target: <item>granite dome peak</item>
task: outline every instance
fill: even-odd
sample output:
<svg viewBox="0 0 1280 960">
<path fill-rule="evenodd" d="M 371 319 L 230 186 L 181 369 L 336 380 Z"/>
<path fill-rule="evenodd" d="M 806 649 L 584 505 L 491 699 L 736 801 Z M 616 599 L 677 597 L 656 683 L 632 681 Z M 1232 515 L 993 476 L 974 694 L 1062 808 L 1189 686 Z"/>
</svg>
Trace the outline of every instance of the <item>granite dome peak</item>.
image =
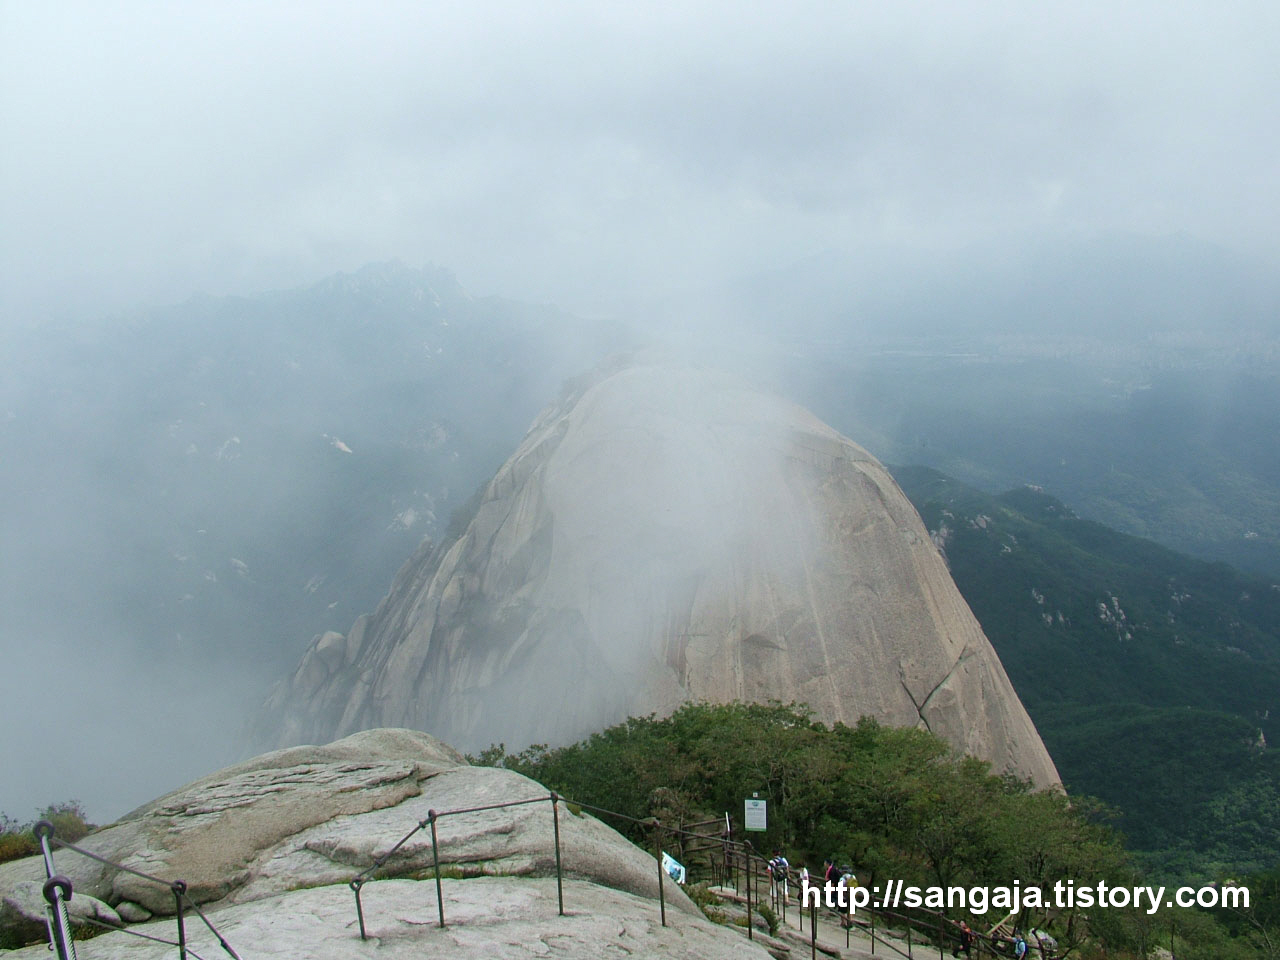
<svg viewBox="0 0 1280 960">
<path fill-rule="evenodd" d="M 853 723 L 864 714 L 895 725 L 923 725 L 966 752 L 1046 786 L 1058 780 L 1055 768 L 991 646 L 954 584 L 915 510 L 879 461 L 802 408 L 724 373 L 671 362 L 618 361 L 568 385 L 482 492 L 474 515 L 457 540 L 425 547 L 406 563 L 375 613 L 358 618 L 348 633 L 317 636 L 293 675 L 274 688 L 257 723 L 259 738 L 273 745 L 324 741 L 372 727 L 401 726 L 424 730 L 471 751 L 491 744 L 568 743 L 630 716 L 667 713 L 686 700 L 803 701 L 824 721 Z"/>
</svg>

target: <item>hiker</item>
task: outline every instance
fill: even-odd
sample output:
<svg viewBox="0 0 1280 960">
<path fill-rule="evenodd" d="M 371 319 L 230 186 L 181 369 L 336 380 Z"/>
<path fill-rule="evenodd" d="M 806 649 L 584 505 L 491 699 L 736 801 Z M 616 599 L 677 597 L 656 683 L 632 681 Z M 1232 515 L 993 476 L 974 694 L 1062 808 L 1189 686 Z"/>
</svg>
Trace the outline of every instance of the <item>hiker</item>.
<svg viewBox="0 0 1280 960">
<path fill-rule="evenodd" d="M 788 895 L 788 878 L 790 866 L 788 861 L 783 855 L 781 849 L 776 849 L 773 858 L 768 861 L 767 867 L 770 877 L 771 891 L 774 896 L 780 896 L 785 900 Z"/>
<path fill-rule="evenodd" d="M 1027 944 L 1021 932 L 1015 929 L 1013 944 L 1013 956 L 1019 960 L 1027 956 Z"/>
<path fill-rule="evenodd" d="M 824 860 L 824 870 L 823 879 L 824 887 L 828 884 L 833 891 L 838 883 L 839 873 L 832 858 L 828 858 Z"/>
<path fill-rule="evenodd" d="M 837 889 L 837 903 L 845 904 L 842 914 L 842 927 L 849 928 L 853 923 L 852 911 L 851 888 L 857 886 L 857 880 L 851 866 L 845 865 L 838 868 L 837 872 L 839 876 L 836 883 Z"/>
<path fill-rule="evenodd" d="M 961 951 L 967 957 L 971 957 L 971 951 L 974 938 L 973 932 L 965 920 L 961 920 L 959 926 L 959 940 L 956 946 L 953 950 L 953 958 L 959 957 Z"/>
</svg>

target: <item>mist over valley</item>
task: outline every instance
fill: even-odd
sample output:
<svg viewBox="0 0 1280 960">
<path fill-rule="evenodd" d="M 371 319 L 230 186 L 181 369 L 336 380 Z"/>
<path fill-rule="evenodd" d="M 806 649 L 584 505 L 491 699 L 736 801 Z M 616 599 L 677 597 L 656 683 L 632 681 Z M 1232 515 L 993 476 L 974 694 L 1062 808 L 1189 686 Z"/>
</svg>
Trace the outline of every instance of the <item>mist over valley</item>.
<svg viewBox="0 0 1280 960">
<path fill-rule="evenodd" d="M 43 661 L 94 666 L 60 674 L 76 691 L 74 720 L 113 738 L 134 737 L 144 715 L 181 732 L 129 768 L 104 752 L 93 775 L 50 780 L 43 747 L 30 740 L 15 759 L 29 771 L 3 809 L 23 809 L 59 795 L 80 796 L 99 817 L 128 808 L 178 775 L 234 758 L 269 686 L 292 671 L 312 637 L 339 631 L 377 606 L 398 570 L 419 547 L 459 535 L 448 527 L 514 448 L 541 407 L 597 363 L 650 345 L 803 403 L 887 463 L 930 465 L 992 492 L 1032 483 L 1060 496 L 1075 512 L 1189 552 L 1276 576 L 1274 435 L 1262 425 L 1280 422 L 1273 340 L 1171 330 L 1154 340 L 1004 333 L 935 335 L 905 327 L 897 336 L 805 330 L 806 311 L 773 300 L 765 313 L 740 302 L 746 335 L 736 339 L 714 325 L 587 321 L 552 307 L 470 295 L 446 270 L 389 263 L 335 276 L 308 287 L 247 298 L 201 298 L 57 339 L 25 338 L 27 358 L 8 385 L 0 442 L 6 449 L 4 542 L 24 547 L 5 551 L 5 624 L 17 662 L 37 676 Z M 16 725 L 40 712 L 45 695 L 35 684 L 7 701 Z M 766 316 L 799 318 L 770 332 Z"/>
<path fill-rule="evenodd" d="M 1174 952 L 1234 960 L 1275 936 L 1280 814 L 1280 193 L 1275 188 L 1280 17 L 1275 5 L 941 4 L 897 8 L 480 4 L 144 5 L 0 5 L 0 808 L 0 882 L 30 832 L 18 829 L 52 803 L 132 839 L 178 784 L 196 812 L 230 763 L 228 805 L 276 802 L 262 784 L 312 757 L 320 766 L 297 792 L 296 852 L 330 882 L 364 854 L 314 858 L 308 809 L 341 811 L 362 750 L 391 778 L 361 801 L 360 844 L 439 767 L 460 782 L 587 794 L 635 817 L 719 817 L 759 780 L 777 815 L 771 838 L 809 857 L 840 853 L 870 871 L 933 869 L 932 880 L 1051 882 L 1074 871 L 1176 882 L 1252 878 L 1265 908 L 1246 917 L 1198 912 Z M 1146 960 L 1149 930 L 1138 916 L 1076 934 Z M 234 812 L 219 822 L 229 838 L 247 832 Z M 248 756 L 314 742 L 266 763 Z"/>
</svg>

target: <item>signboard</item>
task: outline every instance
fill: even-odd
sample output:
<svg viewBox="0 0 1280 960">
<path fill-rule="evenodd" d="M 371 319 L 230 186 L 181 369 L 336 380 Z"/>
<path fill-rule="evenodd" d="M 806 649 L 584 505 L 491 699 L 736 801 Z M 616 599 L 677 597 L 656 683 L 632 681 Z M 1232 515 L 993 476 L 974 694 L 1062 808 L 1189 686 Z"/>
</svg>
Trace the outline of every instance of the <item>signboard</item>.
<svg viewBox="0 0 1280 960">
<path fill-rule="evenodd" d="M 744 824 L 746 831 L 765 831 L 767 827 L 767 818 L 766 801 L 761 799 L 745 799 Z"/>
<path fill-rule="evenodd" d="M 687 873 L 686 868 L 672 857 L 670 854 L 664 851 L 662 854 L 662 868 L 672 880 L 680 884 L 686 883 Z"/>
</svg>

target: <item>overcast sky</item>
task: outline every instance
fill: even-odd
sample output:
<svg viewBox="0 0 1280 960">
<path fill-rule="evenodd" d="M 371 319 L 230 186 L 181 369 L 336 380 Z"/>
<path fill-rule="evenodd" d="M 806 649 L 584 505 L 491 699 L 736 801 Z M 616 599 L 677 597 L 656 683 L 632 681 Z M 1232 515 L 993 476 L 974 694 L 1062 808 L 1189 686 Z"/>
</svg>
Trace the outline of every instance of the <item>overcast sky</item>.
<svg viewBox="0 0 1280 960">
<path fill-rule="evenodd" d="M 977 243 L 1019 244 L 1029 237 L 1086 237 L 1117 230 L 1154 238 L 1183 233 L 1272 265 L 1277 261 L 1280 7 L 1271 1 L 1232 3 L 679 3 L 32 3 L 0 0 L 0 296 L 6 325 L 57 316 L 84 318 L 188 297 L 286 287 L 387 257 L 451 267 L 470 290 L 601 311 L 615 298 L 658 292 L 781 264 L 825 250 L 903 249 L 928 255 Z"/>
<path fill-rule="evenodd" d="M 576 3 L 75 2 L 0 1 L 0 334 L 53 319 L 88 321 L 204 294 L 246 294 L 301 285 L 381 259 L 449 267 L 472 294 L 498 294 L 598 314 L 834 251 L 836 264 L 945 260 L 1119 236 L 1157 243 L 1177 236 L 1275 274 L 1280 262 L 1280 68 L 1280 3 L 1103 3 Z M 228 737 L 219 718 L 248 709 L 218 691 L 237 688 L 232 668 L 161 682 L 161 665 L 129 663 L 99 634 L 62 638 L 15 627 L 0 659 L 15 678 L 88 663 L 54 714 L 46 688 L 30 683 L 0 701 L 0 727 L 10 730 L 0 808 L 25 819 L 38 801 L 82 795 L 96 815 L 114 814 L 205 769 Z M 52 766 L 39 731 L 62 716 L 94 763 Z M 145 784 L 127 763 L 109 786 L 86 787 L 115 756 L 152 759 Z M 191 727 L 172 737 L 158 710 L 184 704 Z M 0 389 L 34 367 L 0 354 Z M 0 559 L 25 564 L 21 537 L 9 536 Z M 139 729 L 136 750 L 112 731 Z M 890 294 L 917 283 L 909 271 Z"/>
</svg>

